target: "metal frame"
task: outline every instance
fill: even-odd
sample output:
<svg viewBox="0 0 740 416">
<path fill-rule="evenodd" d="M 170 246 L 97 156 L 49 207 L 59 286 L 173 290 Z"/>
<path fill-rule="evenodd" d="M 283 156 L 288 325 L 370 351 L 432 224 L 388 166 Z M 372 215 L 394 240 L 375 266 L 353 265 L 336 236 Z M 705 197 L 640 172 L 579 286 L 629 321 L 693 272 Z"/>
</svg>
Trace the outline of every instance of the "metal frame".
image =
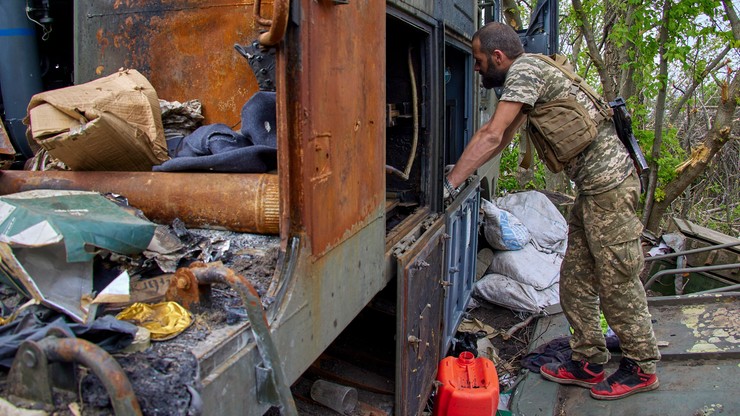
<svg viewBox="0 0 740 416">
<path fill-rule="evenodd" d="M 647 289 L 662 276 L 671 275 L 675 277 L 679 274 L 704 272 L 722 270 L 728 270 L 740 268 L 740 263 L 692 267 L 679 267 L 672 269 L 661 270 L 650 277 L 644 284 L 644 288 Z M 696 249 L 675 252 L 664 255 L 648 257 L 644 260 L 648 262 L 678 257 L 677 263 L 679 266 L 685 264 L 685 259 L 687 255 L 739 246 L 740 242 L 732 242 L 723 244 L 704 247 Z M 740 284 L 695 293 L 691 295 L 697 294 L 714 293 L 729 291 L 740 289 Z"/>
</svg>

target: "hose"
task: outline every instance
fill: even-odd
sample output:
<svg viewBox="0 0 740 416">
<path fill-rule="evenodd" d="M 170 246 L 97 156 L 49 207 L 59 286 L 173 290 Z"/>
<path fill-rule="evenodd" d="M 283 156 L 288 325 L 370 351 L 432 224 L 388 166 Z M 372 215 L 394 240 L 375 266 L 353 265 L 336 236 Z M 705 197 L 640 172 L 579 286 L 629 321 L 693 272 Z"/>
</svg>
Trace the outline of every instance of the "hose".
<svg viewBox="0 0 740 416">
<path fill-rule="evenodd" d="M 412 168 L 415 157 L 418 144 L 419 125 L 418 103 L 415 71 L 412 58 L 412 49 L 411 46 L 408 50 L 408 62 L 410 82 L 412 91 L 412 115 L 413 131 L 412 146 L 406 166 L 403 172 L 391 166 L 386 165 L 386 173 L 394 174 L 404 180 L 408 180 L 410 172 Z"/>
</svg>

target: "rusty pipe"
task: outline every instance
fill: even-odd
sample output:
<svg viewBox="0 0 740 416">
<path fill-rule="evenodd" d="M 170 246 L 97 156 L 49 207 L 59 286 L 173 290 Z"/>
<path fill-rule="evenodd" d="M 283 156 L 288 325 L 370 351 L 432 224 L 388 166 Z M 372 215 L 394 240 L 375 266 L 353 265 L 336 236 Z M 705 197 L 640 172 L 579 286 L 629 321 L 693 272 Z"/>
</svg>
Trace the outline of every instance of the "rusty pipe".
<svg viewBox="0 0 740 416">
<path fill-rule="evenodd" d="M 279 233 L 279 201 L 278 176 L 273 174 L 182 173 L 162 172 L 18 171 L 0 171 L 0 196 L 35 189 L 80 190 L 120 194 L 127 198 L 131 206 L 140 209 L 150 220 L 161 223 L 170 223 L 178 217 L 189 227 L 223 229 L 240 232 L 275 234 Z"/>
<path fill-rule="evenodd" d="M 225 283 L 234 289 L 239 295 L 245 307 L 255 341 L 263 362 L 263 366 L 272 373 L 273 384 L 278 395 L 282 414 L 288 416 L 297 416 L 298 414 L 289 384 L 285 378 L 280 362 L 280 357 L 271 337 L 267 319 L 259 295 L 256 290 L 246 278 L 233 272 L 233 270 L 218 263 L 192 265 L 189 269 L 197 279 L 199 284 Z"/>
<path fill-rule="evenodd" d="M 269 30 L 258 37 L 258 41 L 264 46 L 273 46 L 278 44 L 282 39 L 286 32 L 290 6 L 290 0 L 274 0 L 273 7 L 273 19 L 267 19 L 261 16 L 261 0 L 255 0 L 254 7 L 254 18 L 260 25 L 269 26 Z"/>
<path fill-rule="evenodd" d="M 105 350 L 90 342 L 76 338 L 65 338 L 47 337 L 37 343 L 43 350 L 49 361 L 55 362 L 78 363 L 90 369 L 103 384 L 110 397 L 110 401 L 117 416 L 140 416 L 142 412 L 131 385 L 126 375 L 118 363 Z"/>
</svg>

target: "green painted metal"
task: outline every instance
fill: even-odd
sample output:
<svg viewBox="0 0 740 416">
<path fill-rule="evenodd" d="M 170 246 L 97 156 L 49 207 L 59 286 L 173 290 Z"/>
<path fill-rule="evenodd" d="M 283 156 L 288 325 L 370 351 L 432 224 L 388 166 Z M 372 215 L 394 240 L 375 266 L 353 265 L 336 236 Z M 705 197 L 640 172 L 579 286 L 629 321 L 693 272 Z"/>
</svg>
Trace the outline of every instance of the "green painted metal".
<svg viewBox="0 0 740 416">
<path fill-rule="evenodd" d="M 696 295 L 650 298 L 649 303 L 657 339 L 661 344 L 662 359 L 658 366 L 658 374 L 661 385 L 657 391 L 638 394 L 614 401 L 600 401 L 591 398 L 587 389 L 560 385 L 545 380 L 538 374 L 529 372 L 516 388 L 511 409 L 515 415 L 526 416 L 577 415 L 581 416 L 602 415 L 618 416 L 637 415 L 642 416 L 740 414 L 740 397 L 737 393 L 737 381 L 740 377 L 740 318 L 740 293 L 725 293 L 713 295 Z M 568 326 L 563 314 L 544 317 L 538 322 L 533 339 L 539 340 L 532 348 L 568 333 Z M 620 355 L 615 355 L 606 369 L 608 373 L 616 370 Z"/>
</svg>

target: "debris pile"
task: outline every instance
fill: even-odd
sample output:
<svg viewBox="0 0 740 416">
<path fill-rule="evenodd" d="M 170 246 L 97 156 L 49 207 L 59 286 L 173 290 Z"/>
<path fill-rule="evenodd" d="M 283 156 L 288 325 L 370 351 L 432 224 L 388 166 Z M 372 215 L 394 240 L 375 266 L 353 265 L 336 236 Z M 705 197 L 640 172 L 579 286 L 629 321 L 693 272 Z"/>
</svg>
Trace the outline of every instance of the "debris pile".
<svg viewBox="0 0 740 416">
<path fill-rule="evenodd" d="M 0 275 L 3 281 L 0 287 L 2 313 L 0 366 L 8 370 L 18 349 L 24 342 L 41 340 L 48 336 L 75 337 L 91 341 L 115 356 L 132 382 L 134 392 L 146 414 L 191 414 L 198 389 L 197 360 L 191 351 L 219 326 L 248 324 L 241 298 L 226 284 L 212 284 L 188 310 L 167 299 L 169 291 L 178 296 L 176 274 L 194 264 L 220 264 L 246 278 L 259 295 L 266 294 L 271 284 L 279 253 L 278 236 L 205 229 L 188 229 L 177 219 L 170 225 L 153 224 L 119 198 L 86 192 L 31 191 L 0 198 L 6 217 L 0 237 L 0 253 L 3 259 Z M 90 386 L 100 386 L 91 374 L 82 375 L 78 394 L 84 407 L 111 406 Z M 195 371 L 183 371 L 180 367 L 189 362 Z M 135 382 L 150 372 L 146 382 Z M 167 395 L 168 388 L 179 394 Z M 150 401 L 158 402 L 147 411 Z M 146 310 L 161 312 L 147 315 Z"/>
</svg>

